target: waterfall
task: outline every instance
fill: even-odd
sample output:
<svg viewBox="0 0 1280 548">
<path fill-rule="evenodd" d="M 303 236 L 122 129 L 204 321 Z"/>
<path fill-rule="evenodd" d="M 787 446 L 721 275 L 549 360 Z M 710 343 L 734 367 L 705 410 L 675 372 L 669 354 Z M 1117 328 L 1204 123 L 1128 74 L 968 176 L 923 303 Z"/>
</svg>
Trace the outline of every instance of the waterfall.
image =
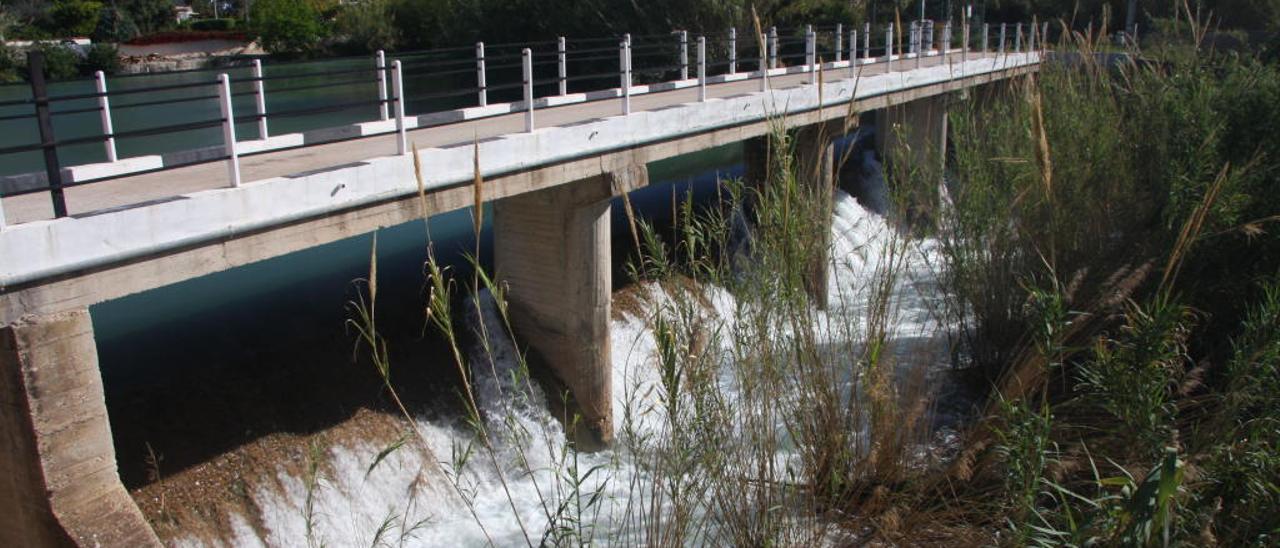
<svg viewBox="0 0 1280 548">
<path fill-rule="evenodd" d="M 633 538 L 631 498 L 650 492 L 648 472 L 622 444 L 594 454 L 571 451 L 563 428 L 549 410 L 548 397 L 538 383 L 521 376 L 517 349 L 507 334 L 493 297 L 486 291 L 465 305 L 464 324 L 476 334 L 474 347 L 465 349 L 472 365 L 474 397 L 489 438 L 479 439 L 464 417 L 449 419 L 421 416 L 413 421 L 422 438 L 408 437 L 399 448 L 379 456 L 389 446 L 387 440 L 356 440 L 326 448 L 324 462 L 313 477 L 280 466 L 273 482 L 265 482 L 250 493 L 254 515 L 229 515 L 229 528 L 214 542 L 242 546 L 284 546 L 308 543 L 335 546 L 370 545 L 376 540 L 412 546 L 516 545 L 554 541 L 542 535 L 570 529 L 602 542 Z M 879 212 L 887 204 L 882 177 L 864 176 L 860 202 L 841 190 L 835 193 L 827 312 L 815 312 L 828 337 L 840 337 L 840 326 L 864 316 L 875 273 L 883 267 L 889 246 L 903 246 L 905 263 L 894 289 L 894 352 L 905 362 L 922 355 L 946 356 L 946 323 L 937 318 L 942 296 L 934 270 L 939 263 L 935 242 L 904 239 Z M 614 429 L 621 435 L 658 435 L 667 426 L 660 374 L 655 364 L 659 346 L 646 313 L 673 297 L 655 283 L 639 286 L 641 313 L 622 313 L 611 322 Z M 738 304 L 727 290 L 712 287 L 703 289 L 701 314 L 731 330 Z M 597 499 L 586 516 L 563 510 L 588 496 Z M 861 166 L 866 174 L 880 173 L 873 154 L 866 153 Z M 717 379 L 732 400 L 735 388 L 728 377 Z M 785 450 L 778 457 L 780 471 L 793 456 Z M 946 360 L 936 359 L 929 370 L 946 370 Z M 211 540 L 190 538 L 178 544 L 203 545 Z"/>
</svg>

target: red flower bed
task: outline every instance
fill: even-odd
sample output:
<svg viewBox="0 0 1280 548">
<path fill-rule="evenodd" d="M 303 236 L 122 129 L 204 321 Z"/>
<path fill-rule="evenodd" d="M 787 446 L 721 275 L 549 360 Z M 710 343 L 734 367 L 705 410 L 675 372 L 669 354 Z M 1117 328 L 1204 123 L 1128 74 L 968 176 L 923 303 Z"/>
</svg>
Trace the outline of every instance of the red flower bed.
<svg viewBox="0 0 1280 548">
<path fill-rule="evenodd" d="M 128 45 L 151 45 L 169 43 L 178 43 L 211 40 L 248 41 L 246 33 L 233 31 L 167 31 L 135 38 L 124 43 Z"/>
</svg>

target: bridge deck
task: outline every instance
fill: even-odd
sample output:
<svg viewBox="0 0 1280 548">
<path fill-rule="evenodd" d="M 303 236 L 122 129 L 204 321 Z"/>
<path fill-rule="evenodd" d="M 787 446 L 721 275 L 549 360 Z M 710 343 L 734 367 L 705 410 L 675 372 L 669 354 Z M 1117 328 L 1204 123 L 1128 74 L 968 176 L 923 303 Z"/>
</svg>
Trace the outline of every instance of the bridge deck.
<svg viewBox="0 0 1280 548">
<path fill-rule="evenodd" d="M 225 160 L 124 177 L 69 188 L 65 191 L 69 214 L 76 215 L 157 201 L 194 192 L 228 186 Z M 344 141 L 240 157 L 242 178 L 247 182 L 300 174 L 360 162 L 370 158 L 394 154 L 396 134 L 392 133 Z M 514 113 L 445 125 L 409 130 L 409 142 L 421 148 L 438 147 L 523 132 L 524 113 Z M 536 127 L 562 126 L 619 115 L 621 99 L 607 99 L 540 109 L 535 112 Z M 4 198 L 3 211 L 9 225 L 54 218 L 51 201 L 47 192 Z M 697 100 L 698 88 L 691 87 L 632 96 L 632 112 L 655 110 Z M 708 85 L 708 98 L 727 97 L 758 91 L 760 86 L 758 78 Z M 771 77 L 771 88 L 784 89 L 802 85 L 808 81 L 807 73 Z M 885 73 L 885 63 L 862 65 L 861 75 L 870 76 Z M 895 60 L 895 72 L 916 68 L 916 59 Z M 921 60 L 922 67 L 936 66 L 945 62 L 939 55 Z M 845 78 L 848 69 L 828 70 L 827 80 Z M 948 55 L 948 62 L 958 62 L 960 55 Z M 969 59 L 978 59 L 982 55 L 971 51 Z"/>
</svg>

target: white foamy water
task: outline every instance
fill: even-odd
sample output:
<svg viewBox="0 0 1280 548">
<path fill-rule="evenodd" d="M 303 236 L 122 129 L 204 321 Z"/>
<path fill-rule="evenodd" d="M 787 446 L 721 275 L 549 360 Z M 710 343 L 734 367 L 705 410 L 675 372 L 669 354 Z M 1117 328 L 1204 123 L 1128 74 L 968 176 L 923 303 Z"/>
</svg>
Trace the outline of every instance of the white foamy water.
<svg viewBox="0 0 1280 548">
<path fill-rule="evenodd" d="M 656 362 L 659 349 L 650 318 L 625 315 L 611 324 L 614 428 L 620 439 L 613 450 L 580 454 L 568 449 L 564 430 L 548 410 L 546 396 L 534 382 L 520 377 L 516 350 L 504 331 L 491 296 L 480 297 L 480 311 L 467 313 L 467 325 L 486 334 L 489 348 L 468 349 L 475 377 L 474 395 L 490 437 L 482 439 L 463 421 L 416 420 L 422 441 L 410 441 L 369 471 L 383 447 L 370 443 L 330 447 L 316 482 L 280 470 L 277 485 L 261 487 L 251 495 L 258 511 L 254 519 L 232 515 L 229 543 L 244 546 L 371 546 L 376 538 L 389 545 L 448 546 L 554 544 L 557 532 L 571 531 L 602 543 L 641 542 L 648 512 L 662 513 L 663 502 L 650 507 L 654 487 L 642 455 L 631 454 L 637 437 L 661 439 L 669 428 L 668 400 Z M 942 353 L 944 327 L 933 312 L 942 301 L 932 267 L 938 263 L 933 242 L 903 241 L 886 221 L 841 191 L 835 199 L 827 312 L 816 312 L 821 338 L 834 344 L 858 329 L 874 290 L 871 282 L 891 257 L 885 249 L 900 246 L 901 274 L 892 291 L 895 322 L 892 328 L 895 355 L 905 361 L 913 355 Z M 739 304 L 727 290 L 706 287 L 692 318 L 707 335 L 700 350 L 718 363 L 717 390 L 732 409 L 740 380 L 729 373 L 734 337 L 746 333 L 735 326 Z M 647 298 L 644 314 L 689 303 L 651 284 L 643 288 Z M 783 448 L 774 458 L 778 472 L 791 469 L 795 455 Z"/>
</svg>

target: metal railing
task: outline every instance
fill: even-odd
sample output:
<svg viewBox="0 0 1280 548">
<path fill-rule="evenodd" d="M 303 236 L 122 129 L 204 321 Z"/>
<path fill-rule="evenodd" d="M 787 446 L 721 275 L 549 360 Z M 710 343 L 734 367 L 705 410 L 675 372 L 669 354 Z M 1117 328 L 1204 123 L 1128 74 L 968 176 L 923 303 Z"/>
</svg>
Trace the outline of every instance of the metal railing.
<svg viewBox="0 0 1280 548">
<path fill-rule="evenodd" d="M 477 107 L 493 106 L 494 98 L 506 98 L 511 110 L 523 110 L 525 131 L 534 132 L 538 99 L 582 93 L 582 101 L 620 98 L 620 114 L 629 114 L 638 81 L 680 87 L 696 86 L 698 101 L 707 101 L 708 78 L 725 75 L 724 80 L 759 79 L 761 90 L 768 90 L 777 69 L 798 66 L 814 84 L 818 66 L 847 66 L 851 78 L 862 65 L 881 62 L 891 72 L 895 62 L 935 55 L 969 58 L 972 44 L 977 51 L 1006 54 L 1007 25 L 973 27 L 963 20 L 958 43 L 951 23 L 911 22 L 899 40 L 892 25 L 842 25 L 781 29 L 772 26 L 759 36 L 739 35 L 737 29 L 694 37 L 694 73 L 690 77 L 690 36 L 684 29 L 665 35 L 607 37 L 517 44 L 489 44 L 401 53 L 389 63 L 385 52 L 378 51 L 366 67 L 267 75 L 260 60 L 251 61 L 248 77 L 234 79 L 223 69 L 212 78 L 191 82 L 111 90 L 102 72 L 93 75 L 94 92 L 52 95 L 43 73 L 44 59 L 39 51 L 29 53 L 31 99 L 0 101 L 0 107 L 32 106 L 32 113 L 0 116 L 0 121 L 35 119 L 40 141 L 0 149 L 0 156 L 41 152 L 47 185 L 1 193 L 5 197 L 48 191 L 56 218 L 68 215 L 64 188 L 142 173 L 138 171 L 80 181 L 65 181 L 58 148 L 99 142 L 109 163 L 121 161 L 116 144 L 123 139 L 222 128 L 221 155 L 202 157 L 201 162 L 226 161 L 230 186 L 241 185 L 240 157 L 250 155 L 239 150 L 236 124 L 255 124 L 259 139 L 270 138 L 268 121 L 376 107 L 375 121 L 393 121 L 398 153 L 407 154 L 408 103 L 473 96 Z M 220 110 L 216 118 L 123 131 L 114 129 L 113 114 L 129 109 L 215 100 Z M 324 81 L 271 88 L 273 95 L 355 84 L 368 84 L 376 90 L 368 99 L 281 110 L 269 109 L 266 83 L 275 80 L 296 80 L 323 77 Z M 101 134 L 58 140 L 54 133 L 54 117 L 99 112 Z M 474 75 L 474 86 L 406 96 L 404 79 L 407 73 L 435 78 Z M 1032 24 L 1026 41 L 1027 51 L 1045 42 L 1048 25 Z M 252 96 L 253 113 L 237 116 L 233 99 Z M 1012 51 L 1024 52 L 1023 24 L 1014 24 Z M 55 103 L 94 100 L 93 107 L 53 110 Z M 516 69 L 521 73 L 517 81 L 495 84 L 494 78 Z M 281 150 L 288 147 L 259 147 L 252 155 Z M 138 96 L 140 101 L 112 103 L 124 96 Z M 610 91 L 595 99 L 584 97 L 589 92 Z M 182 72 L 211 73 L 217 69 L 199 69 Z M 0 202 L 0 229 L 4 228 L 3 206 Z M 882 46 L 873 44 L 882 35 Z M 412 115 L 431 114 L 429 109 Z"/>
</svg>

